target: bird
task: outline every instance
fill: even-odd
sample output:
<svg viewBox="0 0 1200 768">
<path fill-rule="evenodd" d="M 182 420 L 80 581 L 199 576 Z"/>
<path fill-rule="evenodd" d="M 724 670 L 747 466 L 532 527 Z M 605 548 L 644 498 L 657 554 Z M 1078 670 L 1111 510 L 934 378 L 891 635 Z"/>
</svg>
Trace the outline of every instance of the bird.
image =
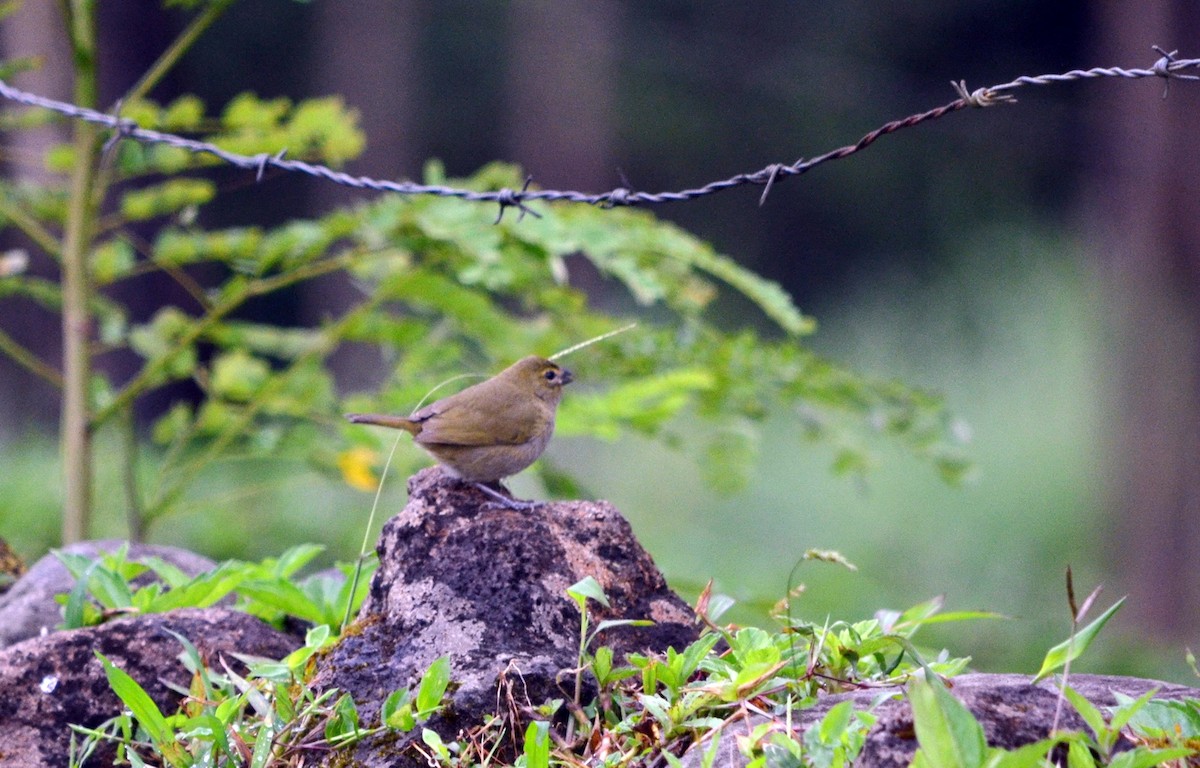
<svg viewBox="0 0 1200 768">
<path fill-rule="evenodd" d="M 565 385 L 575 380 L 572 372 L 545 358 L 532 355 L 521 359 L 493 377 L 419 409 L 408 417 L 369 413 L 345 414 L 351 423 L 389 427 L 410 432 L 416 444 L 427 452 L 453 476 L 476 486 L 508 508 L 526 509 L 536 505 L 528 502 L 519 502 L 498 492 L 492 485 L 503 489 L 502 480 L 527 468 L 543 453 L 553 434 L 557 410 Z"/>
</svg>

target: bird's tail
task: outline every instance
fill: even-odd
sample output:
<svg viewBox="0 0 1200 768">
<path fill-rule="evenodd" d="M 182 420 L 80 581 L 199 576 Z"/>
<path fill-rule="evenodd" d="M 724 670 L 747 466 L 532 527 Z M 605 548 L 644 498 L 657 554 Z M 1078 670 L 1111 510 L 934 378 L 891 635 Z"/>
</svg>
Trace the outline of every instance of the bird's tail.
<svg viewBox="0 0 1200 768">
<path fill-rule="evenodd" d="M 352 413 L 344 415 L 351 423 L 375 425 L 404 430 L 415 436 L 420 430 L 420 424 L 409 419 L 402 417 L 383 414 L 364 414 Z"/>
</svg>

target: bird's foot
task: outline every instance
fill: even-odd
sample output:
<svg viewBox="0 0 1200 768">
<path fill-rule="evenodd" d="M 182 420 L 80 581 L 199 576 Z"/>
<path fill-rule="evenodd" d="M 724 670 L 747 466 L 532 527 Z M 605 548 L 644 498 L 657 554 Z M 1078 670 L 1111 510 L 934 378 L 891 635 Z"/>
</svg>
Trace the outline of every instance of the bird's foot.
<svg viewBox="0 0 1200 768">
<path fill-rule="evenodd" d="M 514 499 L 506 495 L 484 483 L 476 482 L 472 484 L 494 499 L 484 506 L 497 506 L 511 510 L 526 511 L 534 509 L 539 505 L 538 502 Z"/>
</svg>

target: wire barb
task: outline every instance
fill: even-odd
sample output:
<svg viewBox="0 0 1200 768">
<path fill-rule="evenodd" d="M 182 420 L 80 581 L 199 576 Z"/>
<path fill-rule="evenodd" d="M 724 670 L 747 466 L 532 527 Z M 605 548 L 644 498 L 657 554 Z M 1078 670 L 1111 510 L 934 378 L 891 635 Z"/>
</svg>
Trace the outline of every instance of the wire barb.
<svg viewBox="0 0 1200 768">
<path fill-rule="evenodd" d="M 500 223 L 507 208 L 517 208 L 519 222 L 526 213 L 541 218 L 528 204 L 534 201 L 583 203 L 607 208 L 683 202 L 744 185 L 761 185 L 765 188 L 758 201 L 761 207 L 777 181 L 802 174 L 824 163 L 842 159 L 863 150 L 883 136 L 936 119 L 969 106 L 984 107 L 1017 101 L 1010 92 L 1023 86 L 1046 85 L 1106 77 L 1133 78 L 1162 77 L 1168 86 L 1172 80 L 1197 81 L 1200 77 L 1184 71 L 1200 69 L 1200 59 L 1177 59 L 1177 53 L 1153 46 L 1160 58 L 1147 69 L 1096 68 L 1035 76 L 1021 76 L 1009 82 L 969 91 L 964 80 L 953 83 L 959 99 L 949 104 L 882 125 L 853 143 L 808 159 L 800 159 L 789 165 L 773 163 L 753 172 L 739 174 L 689 189 L 653 193 L 632 191 L 628 182 L 606 193 L 588 193 L 570 190 L 530 189 L 531 176 L 520 190 L 505 189 L 484 191 L 355 176 L 321 165 L 285 158 L 286 150 L 247 156 L 227 151 L 214 144 L 139 127 L 132 120 L 25 92 L 0 79 L 0 97 L 29 106 L 50 110 L 75 119 L 110 127 L 114 132 L 105 145 L 106 151 L 124 139 L 164 144 L 199 154 L 208 154 L 236 167 L 255 173 L 256 180 L 261 180 L 268 168 L 289 172 L 299 172 L 352 188 L 407 195 L 429 195 L 498 204 L 499 210 L 495 223 Z"/>
<path fill-rule="evenodd" d="M 120 112 L 123 106 L 123 101 L 118 101 L 112 108 L 111 120 L 112 134 L 105 142 L 100 152 L 106 159 L 122 139 L 129 138 L 138 127 L 137 123 L 133 119 L 120 117 Z"/>
<path fill-rule="evenodd" d="M 541 218 L 540 214 L 527 206 L 524 202 L 524 198 L 532 181 L 532 175 L 526 177 L 525 183 L 519 192 L 506 188 L 498 189 L 496 201 L 499 205 L 499 211 L 494 224 L 499 224 L 507 208 L 514 207 L 518 209 L 518 223 L 522 220 L 525 214 L 528 213 L 536 218 Z"/>
<path fill-rule="evenodd" d="M 989 88 L 980 88 L 973 91 L 968 90 L 965 80 L 952 81 L 952 85 L 965 105 L 978 108 L 982 108 L 1001 103 L 1014 103 L 1018 100 L 1012 94 L 996 92 Z"/>
<path fill-rule="evenodd" d="M 274 160 L 276 164 L 284 159 L 288 148 L 284 148 L 273 154 L 264 152 L 256 156 L 257 160 L 256 175 L 255 179 L 256 183 L 261 183 L 267 168 Z"/>
<path fill-rule="evenodd" d="M 600 204 L 604 208 L 612 208 L 620 206 L 628 206 L 633 204 L 630 201 L 631 191 L 625 187 L 620 187 L 612 190 Z"/>
<path fill-rule="evenodd" d="M 765 169 L 768 173 L 764 185 L 764 189 L 759 200 L 759 207 L 763 207 L 775 181 L 781 171 L 784 167 L 782 164 L 776 163 Z M 803 162 L 801 158 L 798 163 Z"/>
<path fill-rule="evenodd" d="M 1163 99 L 1167 98 L 1171 79 L 1200 80 L 1200 76 L 1181 74 L 1176 70 L 1183 69 L 1182 65 L 1188 62 L 1179 62 L 1176 58 L 1178 50 L 1168 52 L 1155 44 L 1152 49 L 1160 54 L 1160 58 L 1155 62 L 1151 69 L 1155 75 L 1164 79 Z"/>
</svg>

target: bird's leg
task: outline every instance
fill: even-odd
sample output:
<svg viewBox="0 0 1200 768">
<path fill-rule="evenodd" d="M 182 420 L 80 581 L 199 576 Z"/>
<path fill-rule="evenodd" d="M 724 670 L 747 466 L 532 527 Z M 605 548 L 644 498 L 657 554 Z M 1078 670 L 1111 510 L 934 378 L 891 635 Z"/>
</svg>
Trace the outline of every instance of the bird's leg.
<svg viewBox="0 0 1200 768">
<path fill-rule="evenodd" d="M 475 486 L 494 499 L 490 504 L 496 504 L 502 507 L 513 510 L 526 511 L 536 508 L 538 503 L 531 501 L 518 500 L 505 495 L 495 489 L 484 483 L 478 482 L 473 482 Z"/>
</svg>

